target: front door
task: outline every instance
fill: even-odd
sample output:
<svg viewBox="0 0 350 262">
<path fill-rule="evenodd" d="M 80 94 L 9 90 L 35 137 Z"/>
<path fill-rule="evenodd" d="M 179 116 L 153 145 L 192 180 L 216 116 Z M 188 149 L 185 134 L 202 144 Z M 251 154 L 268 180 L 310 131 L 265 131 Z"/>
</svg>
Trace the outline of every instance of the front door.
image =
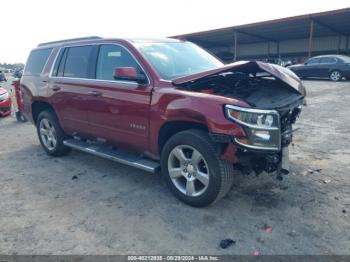
<svg viewBox="0 0 350 262">
<path fill-rule="evenodd" d="M 313 77 L 317 76 L 317 72 L 319 69 L 319 58 L 312 58 L 308 60 L 302 68 L 301 76 L 308 77 Z"/>
<path fill-rule="evenodd" d="M 88 120 L 91 127 L 91 131 L 95 137 L 109 142 L 116 145 L 141 152 L 148 146 L 149 118 L 149 111 L 152 88 L 149 79 L 147 84 L 139 84 L 133 81 L 118 81 L 114 79 L 115 68 L 122 67 L 132 67 L 136 68 L 138 74 L 145 74 L 138 62 L 125 47 L 115 44 L 104 44 L 100 46 L 96 64 L 96 80 L 91 82 L 88 101 L 89 107 Z"/>
</svg>

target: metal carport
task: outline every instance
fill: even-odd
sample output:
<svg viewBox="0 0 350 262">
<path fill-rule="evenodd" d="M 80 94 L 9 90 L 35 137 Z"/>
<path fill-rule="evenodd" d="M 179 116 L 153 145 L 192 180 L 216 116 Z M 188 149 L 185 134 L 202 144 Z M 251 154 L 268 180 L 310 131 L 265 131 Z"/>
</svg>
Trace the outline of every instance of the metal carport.
<svg viewBox="0 0 350 262">
<path fill-rule="evenodd" d="M 227 62 L 239 59 L 259 59 L 275 57 L 309 57 L 314 55 L 334 53 L 341 54 L 349 54 L 350 16 L 350 8 L 343 9 L 297 16 L 255 23 L 224 28 L 200 32 L 173 36 L 174 38 L 185 39 L 196 43 L 212 52 Z"/>
</svg>

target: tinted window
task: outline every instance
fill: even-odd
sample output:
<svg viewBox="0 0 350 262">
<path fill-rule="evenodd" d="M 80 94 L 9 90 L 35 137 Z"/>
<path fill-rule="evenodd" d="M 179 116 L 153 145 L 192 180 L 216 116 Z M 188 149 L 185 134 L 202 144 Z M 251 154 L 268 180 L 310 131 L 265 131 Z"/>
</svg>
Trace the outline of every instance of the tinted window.
<svg viewBox="0 0 350 262">
<path fill-rule="evenodd" d="M 68 48 L 66 56 L 66 58 L 63 71 L 63 76 L 65 77 L 80 78 L 92 78 L 90 77 L 89 76 L 89 61 L 92 54 L 93 48 L 93 46 L 81 46 L 77 47 L 72 47 Z M 59 70 L 60 72 L 61 66 L 61 65 L 60 65 Z"/>
<path fill-rule="evenodd" d="M 337 61 L 335 58 L 331 57 L 324 57 L 320 59 L 320 63 L 328 63 L 326 64 L 336 63 Z"/>
<path fill-rule="evenodd" d="M 311 58 L 313 59 L 309 59 L 307 62 L 308 65 L 316 64 L 320 61 L 319 60 L 318 58 Z"/>
<path fill-rule="evenodd" d="M 121 67 L 132 67 L 136 68 L 138 74 L 143 74 L 142 70 L 138 64 L 129 52 L 124 48 L 120 46 L 116 45 L 101 45 L 98 58 L 96 72 L 96 79 L 107 80 L 114 80 L 114 72 L 116 68 Z"/>
<path fill-rule="evenodd" d="M 31 52 L 27 61 L 26 67 L 25 68 L 24 75 L 40 75 L 45 65 L 48 58 L 51 53 L 52 49 L 43 49 L 39 50 L 35 50 Z"/>
</svg>

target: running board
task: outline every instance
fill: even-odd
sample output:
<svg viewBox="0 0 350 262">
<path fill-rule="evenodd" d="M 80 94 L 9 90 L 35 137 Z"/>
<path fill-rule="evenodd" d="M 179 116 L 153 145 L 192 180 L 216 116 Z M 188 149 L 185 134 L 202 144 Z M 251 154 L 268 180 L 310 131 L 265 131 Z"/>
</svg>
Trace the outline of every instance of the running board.
<svg viewBox="0 0 350 262">
<path fill-rule="evenodd" d="M 104 145 L 92 143 L 87 142 L 75 139 L 70 139 L 63 141 L 64 145 L 87 153 L 112 160 L 116 162 L 120 163 L 141 169 L 148 172 L 156 173 L 160 167 L 159 163 L 145 158 L 141 156 L 131 154 L 117 149 L 113 149 Z"/>
</svg>

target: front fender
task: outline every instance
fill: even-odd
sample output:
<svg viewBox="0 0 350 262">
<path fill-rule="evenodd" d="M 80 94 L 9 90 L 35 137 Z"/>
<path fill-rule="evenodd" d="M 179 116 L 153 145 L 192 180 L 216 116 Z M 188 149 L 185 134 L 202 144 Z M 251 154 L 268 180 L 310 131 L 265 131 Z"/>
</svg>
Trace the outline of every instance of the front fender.
<svg viewBox="0 0 350 262">
<path fill-rule="evenodd" d="M 209 132 L 223 134 L 233 136 L 244 136 L 244 131 L 240 126 L 226 118 L 224 111 L 224 105 L 227 104 L 249 107 L 247 104 L 239 100 L 208 94 L 172 89 L 174 88 L 163 88 L 153 94 L 152 98 L 150 118 L 150 150 L 152 154 L 158 155 L 158 136 L 160 128 L 165 124 L 174 121 L 183 121 L 201 124 L 206 126 Z"/>
</svg>

